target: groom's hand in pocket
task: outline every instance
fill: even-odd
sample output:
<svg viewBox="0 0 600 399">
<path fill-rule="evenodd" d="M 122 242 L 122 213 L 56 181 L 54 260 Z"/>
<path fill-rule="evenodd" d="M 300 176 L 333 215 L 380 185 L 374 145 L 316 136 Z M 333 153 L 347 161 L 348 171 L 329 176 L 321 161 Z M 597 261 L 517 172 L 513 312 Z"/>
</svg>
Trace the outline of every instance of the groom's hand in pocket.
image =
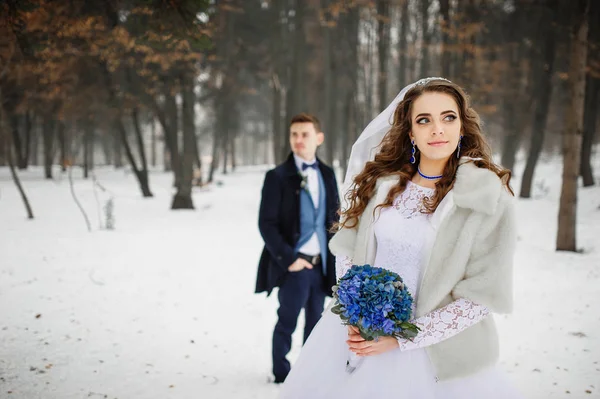
<svg viewBox="0 0 600 399">
<path fill-rule="evenodd" d="M 399 346 L 397 339 L 393 337 L 379 337 L 377 341 L 366 341 L 360 334 L 358 328 L 352 326 L 348 326 L 348 340 L 346 341 L 350 350 L 360 356 L 371 356 L 384 353 L 390 350 L 397 349 Z"/>
<path fill-rule="evenodd" d="M 304 268 L 311 269 L 313 268 L 313 265 L 304 259 L 300 258 L 298 258 L 293 264 L 288 267 L 288 271 L 293 272 L 297 272 L 303 270 Z"/>
</svg>

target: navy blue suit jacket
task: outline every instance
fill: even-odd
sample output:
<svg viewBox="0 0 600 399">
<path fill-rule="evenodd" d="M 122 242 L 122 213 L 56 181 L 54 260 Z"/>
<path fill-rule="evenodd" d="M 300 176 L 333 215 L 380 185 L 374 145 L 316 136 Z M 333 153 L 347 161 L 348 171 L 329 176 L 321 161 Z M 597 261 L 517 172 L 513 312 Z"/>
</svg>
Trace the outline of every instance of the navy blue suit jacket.
<svg viewBox="0 0 600 399">
<path fill-rule="evenodd" d="M 287 273 L 287 269 L 297 258 L 297 254 L 294 250 L 300 236 L 300 189 L 301 179 L 292 153 L 285 162 L 267 172 L 262 191 L 262 196 L 259 214 L 259 229 L 265 243 L 259 263 L 256 287 L 257 293 L 266 291 L 269 296 L 273 288 L 279 286 Z M 326 228 L 328 235 L 328 243 L 333 234 L 329 230 L 339 219 L 338 211 L 339 205 L 339 197 L 335 175 L 333 169 L 325 165 L 322 161 L 318 160 L 319 167 L 326 189 Z M 336 284 L 335 275 L 335 258 L 328 249 L 327 272 L 325 283 L 325 291 L 331 296 L 331 287 Z"/>
</svg>

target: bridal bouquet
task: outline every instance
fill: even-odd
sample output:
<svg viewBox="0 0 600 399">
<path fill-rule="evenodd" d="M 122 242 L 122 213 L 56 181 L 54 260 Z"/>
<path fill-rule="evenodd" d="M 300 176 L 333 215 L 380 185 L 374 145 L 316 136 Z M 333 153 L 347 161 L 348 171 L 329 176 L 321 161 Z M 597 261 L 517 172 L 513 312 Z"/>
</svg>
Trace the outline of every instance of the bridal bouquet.
<svg viewBox="0 0 600 399">
<path fill-rule="evenodd" d="M 419 328 L 408 321 L 411 317 L 413 298 L 399 275 L 388 270 L 367 265 L 359 266 L 353 265 L 339 280 L 333 288 L 334 305 L 331 310 L 335 314 L 339 315 L 344 325 L 351 325 L 357 327 L 364 340 L 375 340 L 383 336 L 392 336 L 399 338 L 412 339 L 418 334 Z M 362 360 L 352 353 L 345 368 L 349 373 L 353 372 Z"/>
</svg>

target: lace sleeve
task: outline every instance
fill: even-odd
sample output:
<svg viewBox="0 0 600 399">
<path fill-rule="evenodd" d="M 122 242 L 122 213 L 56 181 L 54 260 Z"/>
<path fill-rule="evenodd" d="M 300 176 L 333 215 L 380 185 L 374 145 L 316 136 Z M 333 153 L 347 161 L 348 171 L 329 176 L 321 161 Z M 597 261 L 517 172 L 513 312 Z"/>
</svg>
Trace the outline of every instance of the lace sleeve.
<svg viewBox="0 0 600 399">
<path fill-rule="evenodd" d="M 353 263 L 352 259 L 350 257 L 346 256 L 337 256 L 336 259 L 335 263 L 336 271 L 336 280 L 337 280 L 345 274 L 351 267 Z"/>
<path fill-rule="evenodd" d="M 412 341 L 400 338 L 398 339 L 400 350 L 404 351 L 413 349 L 422 348 L 438 343 L 452 337 L 460 332 L 484 319 L 490 312 L 485 306 L 476 304 L 464 298 L 460 298 L 441 308 L 433 311 L 419 318 L 412 321 L 412 323 L 418 326 L 421 330 L 417 336 Z"/>
</svg>

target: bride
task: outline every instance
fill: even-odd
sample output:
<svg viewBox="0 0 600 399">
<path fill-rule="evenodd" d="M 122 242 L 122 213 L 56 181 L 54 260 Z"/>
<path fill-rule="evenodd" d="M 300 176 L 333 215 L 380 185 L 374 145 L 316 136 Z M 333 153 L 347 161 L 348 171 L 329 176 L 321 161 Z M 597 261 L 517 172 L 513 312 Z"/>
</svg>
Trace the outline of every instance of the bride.
<svg viewBox="0 0 600 399">
<path fill-rule="evenodd" d="M 521 398 L 496 365 L 499 354 L 498 336 L 491 313 L 507 313 L 512 307 L 512 262 L 516 239 L 513 193 L 509 185 L 510 172 L 493 163 L 490 149 L 482 134 L 478 115 L 470 106 L 468 97 L 459 86 L 443 78 L 427 78 L 405 87 L 387 109 L 368 125 L 353 147 L 346 179 L 345 202 L 339 230 L 330 242 L 330 249 L 336 256 L 336 271 L 339 279 L 353 264 L 368 264 L 394 271 L 402 277 L 413 297 L 413 321 L 421 330 L 413 341 L 388 337 L 366 342 L 354 328 L 342 325 L 340 318 L 327 309 L 305 344 L 299 357 L 282 387 L 279 398 L 427 398 Z M 348 373 L 345 362 L 352 357 L 359 359 L 355 371 Z"/>
</svg>

